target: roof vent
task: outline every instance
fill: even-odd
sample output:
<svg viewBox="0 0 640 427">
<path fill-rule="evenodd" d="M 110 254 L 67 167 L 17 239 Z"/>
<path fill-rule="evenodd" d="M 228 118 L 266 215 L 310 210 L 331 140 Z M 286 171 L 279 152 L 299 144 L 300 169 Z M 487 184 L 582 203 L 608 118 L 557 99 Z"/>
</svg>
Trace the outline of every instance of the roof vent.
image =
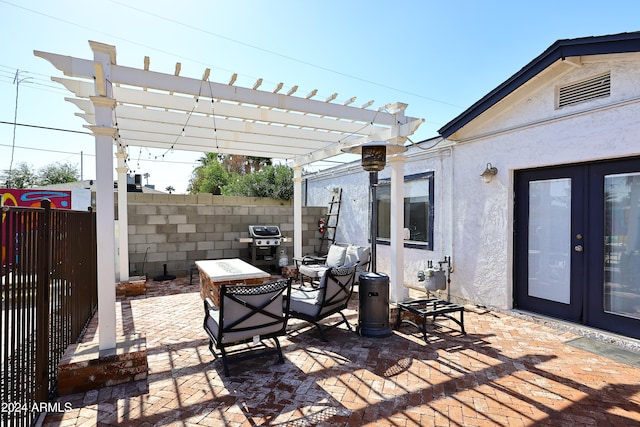
<svg viewBox="0 0 640 427">
<path fill-rule="evenodd" d="M 559 88 L 558 97 L 558 108 L 597 98 L 609 96 L 611 87 L 610 83 L 610 72 L 576 83 Z"/>
</svg>

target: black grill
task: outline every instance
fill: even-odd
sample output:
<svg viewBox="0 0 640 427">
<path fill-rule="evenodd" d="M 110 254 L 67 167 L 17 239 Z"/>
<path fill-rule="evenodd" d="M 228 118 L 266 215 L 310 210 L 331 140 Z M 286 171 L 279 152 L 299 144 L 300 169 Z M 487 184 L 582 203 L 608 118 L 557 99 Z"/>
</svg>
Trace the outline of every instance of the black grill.
<svg viewBox="0 0 640 427">
<path fill-rule="evenodd" d="M 281 235 L 280 228 L 277 226 L 251 225 L 247 228 L 249 228 L 249 235 L 253 240 L 252 244 L 255 246 L 279 246 L 281 242 L 280 243 Z"/>
<path fill-rule="evenodd" d="M 250 225 L 248 228 L 250 240 L 249 244 L 251 255 L 253 265 L 269 265 L 278 266 L 278 256 L 277 252 L 282 240 L 282 236 L 279 227 L 274 225 Z"/>
</svg>

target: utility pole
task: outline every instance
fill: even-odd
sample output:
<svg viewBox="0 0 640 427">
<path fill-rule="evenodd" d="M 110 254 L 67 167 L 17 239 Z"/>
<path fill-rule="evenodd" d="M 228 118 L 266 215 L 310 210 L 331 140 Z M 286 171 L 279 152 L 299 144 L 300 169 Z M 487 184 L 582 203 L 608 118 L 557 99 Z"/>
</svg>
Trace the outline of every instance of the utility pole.
<svg viewBox="0 0 640 427">
<path fill-rule="evenodd" d="M 27 77 L 20 79 L 20 70 L 17 68 L 13 82 L 16 86 L 16 92 L 15 101 L 13 134 L 12 147 L 10 163 L 9 167 L 7 188 L 11 188 L 12 183 L 13 179 L 12 172 L 12 168 L 14 159 L 15 143 L 16 138 L 17 118 L 18 107 L 19 93 L 19 87 L 20 83 L 32 77 Z"/>
</svg>

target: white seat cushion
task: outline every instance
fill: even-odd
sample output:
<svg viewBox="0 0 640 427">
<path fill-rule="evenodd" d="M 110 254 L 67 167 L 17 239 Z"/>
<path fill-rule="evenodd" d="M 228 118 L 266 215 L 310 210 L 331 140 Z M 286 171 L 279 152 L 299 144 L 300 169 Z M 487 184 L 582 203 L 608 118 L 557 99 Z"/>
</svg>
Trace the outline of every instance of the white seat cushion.
<svg viewBox="0 0 640 427">
<path fill-rule="evenodd" d="M 345 261 L 345 257 L 347 248 L 343 246 L 339 246 L 334 244 L 330 247 L 327 255 L 326 264 L 329 267 L 336 267 L 344 265 Z"/>
<path fill-rule="evenodd" d="M 363 246 L 349 245 L 346 251 L 344 265 L 348 264 L 357 263 L 358 267 L 369 261 L 370 253 L 369 247 Z"/>
<path fill-rule="evenodd" d="M 321 308 L 320 303 L 321 294 L 319 289 L 307 290 L 299 289 L 291 290 L 290 301 L 290 310 L 293 311 L 311 316 L 316 316 Z"/>
<path fill-rule="evenodd" d="M 299 272 L 301 275 L 309 277 L 313 279 L 320 278 L 330 268 L 325 265 L 301 265 L 299 268 Z"/>
<path fill-rule="evenodd" d="M 275 332 L 282 328 L 281 324 L 262 326 L 266 323 L 271 323 L 273 319 L 261 313 L 255 313 L 235 327 L 245 327 L 249 330 L 224 333 L 222 340 L 223 343 L 231 343 L 261 335 Z M 232 323 L 250 313 L 252 310 L 225 297 L 225 323 Z M 211 332 L 214 337 L 219 337 L 220 319 L 220 311 L 215 309 L 209 309 L 205 323 L 205 327 Z M 282 303 L 282 298 L 277 298 L 270 302 L 263 310 L 274 314 L 279 317 L 283 317 Z M 250 303 L 259 305 L 264 298 L 269 298 L 269 294 L 257 295 L 243 296 Z"/>
</svg>

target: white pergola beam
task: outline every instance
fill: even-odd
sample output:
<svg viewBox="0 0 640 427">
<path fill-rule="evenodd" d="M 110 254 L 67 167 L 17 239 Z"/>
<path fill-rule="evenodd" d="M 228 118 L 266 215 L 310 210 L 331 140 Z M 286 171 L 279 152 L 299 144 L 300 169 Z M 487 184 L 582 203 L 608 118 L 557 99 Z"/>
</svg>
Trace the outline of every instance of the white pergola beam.
<svg viewBox="0 0 640 427">
<path fill-rule="evenodd" d="M 199 147 L 198 151 L 211 152 L 221 152 L 226 148 L 243 148 L 245 152 L 256 150 L 268 153 L 268 152 L 285 154 L 285 158 L 291 158 L 298 155 L 303 155 L 309 153 L 312 149 L 285 143 L 286 141 L 275 138 L 267 139 L 263 136 L 259 136 L 248 134 L 236 134 L 225 132 L 219 132 L 219 135 L 213 142 L 210 135 L 206 136 L 199 136 L 190 134 L 185 132 L 184 136 L 173 134 L 153 133 L 144 131 L 120 130 L 119 133 L 124 143 L 128 145 L 138 145 L 130 141 L 146 141 L 146 145 L 156 143 L 161 146 L 173 147 L 177 150 L 183 150 L 185 146 L 194 147 Z M 264 148 L 255 147 L 262 142 Z"/>
<path fill-rule="evenodd" d="M 183 113 L 171 111 L 142 109 L 138 107 L 118 106 L 116 112 L 120 128 L 133 129 L 140 121 L 156 123 L 164 125 L 171 124 L 182 127 L 186 124 L 186 131 L 192 128 L 199 128 L 208 130 L 212 133 L 214 125 L 217 131 L 243 132 L 270 137 L 276 137 L 291 140 L 297 140 L 312 141 L 320 145 L 335 143 L 344 135 L 340 132 L 330 132 L 323 130 L 312 130 L 306 127 L 298 127 L 271 125 L 261 122 L 247 122 L 220 117 L 215 117 L 215 124 L 213 117 L 193 114 L 188 119 L 188 124 L 186 121 L 188 116 Z M 372 128 L 380 133 L 385 129 Z M 309 148 L 314 148 L 310 144 Z M 129 119 L 129 121 L 122 120 Z"/>
<path fill-rule="evenodd" d="M 376 111 L 334 104 L 329 105 L 322 101 L 278 94 L 212 82 L 204 82 L 198 79 L 170 75 L 120 66 L 112 66 L 112 81 L 121 84 L 141 87 L 150 82 L 153 84 L 147 87 L 161 90 L 225 100 L 279 109 L 323 116 L 341 117 L 346 120 L 369 122 L 390 126 L 395 125 L 395 115 L 380 111 Z"/>
<path fill-rule="evenodd" d="M 218 142 L 219 148 L 213 147 L 209 147 L 205 148 L 200 145 L 195 145 L 191 144 L 187 141 L 177 144 L 175 150 L 182 151 L 209 152 L 217 152 L 225 154 L 242 155 L 247 155 L 247 150 L 251 150 L 251 155 L 257 157 L 283 159 L 290 159 L 292 156 L 292 150 L 274 150 L 273 147 L 265 146 L 258 148 L 253 147 L 249 144 L 241 144 L 234 141 L 226 141 L 222 140 Z M 128 139 L 129 145 L 136 146 L 143 146 L 149 148 L 153 148 L 161 150 L 171 150 L 172 143 L 161 143 L 157 140 L 150 141 L 143 139 L 138 140 L 133 138 Z"/>
<path fill-rule="evenodd" d="M 39 51 L 34 51 L 34 55 L 42 58 L 50 62 L 54 67 L 63 72 L 66 76 L 83 78 L 93 80 L 94 78 L 94 61 L 56 54 Z"/>
<path fill-rule="evenodd" d="M 424 122 L 424 118 L 400 125 L 395 129 L 388 129 L 375 134 L 357 138 L 347 138 L 343 143 L 331 145 L 324 149 L 314 152 L 310 154 L 301 156 L 294 159 L 293 166 L 300 166 L 319 161 L 342 154 L 344 149 L 362 144 L 371 141 L 387 141 L 393 138 L 396 140 L 400 138 L 405 138 L 413 134 L 418 127 Z"/>
<path fill-rule="evenodd" d="M 153 140 L 155 135 L 168 135 L 173 138 L 178 137 L 185 128 L 185 135 L 203 139 L 202 149 L 212 148 L 212 139 L 216 138 L 278 146 L 282 146 L 293 149 L 301 149 L 306 153 L 333 144 L 343 134 L 307 130 L 303 129 L 239 121 L 220 118 L 216 118 L 214 132 L 214 121 L 213 117 L 197 116 L 190 117 L 185 127 L 187 117 L 184 113 L 119 106 L 117 110 L 117 123 L 121 136 L 125 139 L 129 137 L 128 132 L 143 132 L 148 134 L 148 140 Z M 90 110 L 81 116 L 90 124 L 94 119 L 90 103 L 83 100 L 73 98 L 69 99 L 80 108 Z"/>
<path fill-rule="evenodd" d="M 146 107 L 168 109 L 187 112 L 193 111 L 202 114 L 209 114 L 213 113 L 217 116 L 224 116 L 248 120 L 321 130 L 328 130 L 350 134 L 369 134 L 381 131 L 387 127 L 372 125 L 368 122 L 355 122 L 342 120 L 338 117 L 321 117 L 298 114 L 287 112 L 220 102 L 216 102 L 213 109 L 210 100 L 201 99 L 194 111 L 194 103 L 191 97 L 172 95 L 165 93 L 142 91 L 129 88 L 115 87 L 113 89 L 115 98 L 122 104 L 128 104 Z M 53 80 L 62 84 L 79 98 L 91 96 L 94 87 L 91 83 L 61 78 L 55 78 Z"/>
</svg>

